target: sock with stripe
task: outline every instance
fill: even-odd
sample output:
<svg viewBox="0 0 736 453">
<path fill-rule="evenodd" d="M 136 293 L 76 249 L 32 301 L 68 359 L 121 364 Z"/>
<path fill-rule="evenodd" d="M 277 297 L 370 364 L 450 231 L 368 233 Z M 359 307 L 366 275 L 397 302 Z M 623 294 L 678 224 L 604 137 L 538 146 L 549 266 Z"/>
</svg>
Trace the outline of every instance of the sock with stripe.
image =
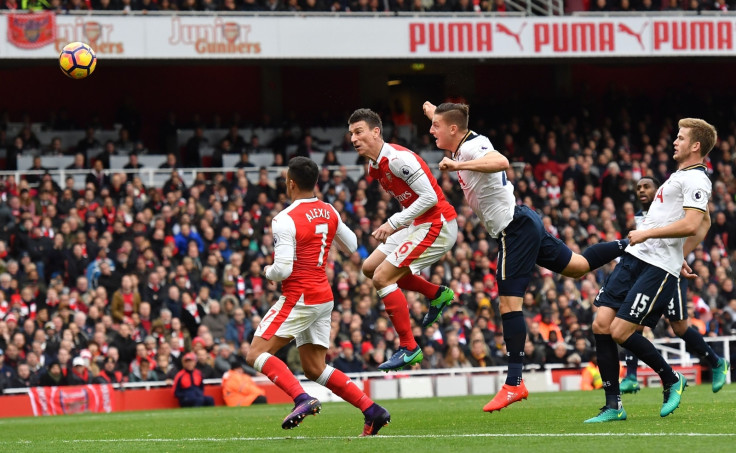
<svg viewBox="0 0 736 453">
<path fill-rule="evenodd" d="M 395 283 L 379 290 L 378 294 L 382 299 L 388 313 L 391 321 L 400 339 L 400 346 L 412 350 L 416 349 L 417 344 L 412 333 L 407 301 L 403 293 Z"/>
<path fill-rule="evenodd" d="M 374 403 L 352 380 L 341 371 L 330 366 L 328 364 L 316 382 L 330 389 L 333 393 L 362 411 L 366 410 Z"/>
<path fill-rule="evenodd" d="M 264 374 L 277 386 L 282 390 L 298 404 L 299 404 L 306 394 L 302 386 L 284 362 L 268 353 L 260 354 L 254 363 L 254 368 L 258 371 Z"/>
</svg>

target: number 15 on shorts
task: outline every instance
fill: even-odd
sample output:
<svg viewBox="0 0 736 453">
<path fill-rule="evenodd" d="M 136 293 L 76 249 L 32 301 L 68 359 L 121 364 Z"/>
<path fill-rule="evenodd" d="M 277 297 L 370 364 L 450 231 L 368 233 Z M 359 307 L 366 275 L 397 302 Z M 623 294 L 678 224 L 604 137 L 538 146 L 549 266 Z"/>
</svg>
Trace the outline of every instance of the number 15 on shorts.
<svg viewBox="0 0 736 453">
<path fill-rule="evenodd" d="M 630 316 L 639 318 L 642 312 L 644 312 L 647 308 L 650 297 L 642 293 L 638 293 L 634 301 L 630 312 Z"/>
</svg>

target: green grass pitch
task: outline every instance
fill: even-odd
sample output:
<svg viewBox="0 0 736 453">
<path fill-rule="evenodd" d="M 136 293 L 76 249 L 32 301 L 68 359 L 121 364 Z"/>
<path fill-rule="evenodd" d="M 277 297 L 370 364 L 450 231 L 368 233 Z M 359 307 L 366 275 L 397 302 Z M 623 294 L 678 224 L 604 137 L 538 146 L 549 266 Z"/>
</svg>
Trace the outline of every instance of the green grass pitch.
<svg viewBox="0 0 736 453">
<path fill-rule="evenodd" d="M 280 428 L 281 420 L 292 408 L 287 405 L 272 405 L 237 408 L 224 407 L 9 419 L 0 419 L 0 451 L 87 451 L 91 452 L 114 451 L 169 452 L 173 451 L 306 452 L 452 452 L 593 452 L 736 452 L 736 384 L 727 385 L 717 394 L 712 394 L 709 383 L 686 389 L 681 407 L 668 417 L 660 418 L 659 414 L 662 398 L 660 389 L 646 388 L 636 395 L 623 395 L 624 404 L 630 418 L 626 421 L 593 425 L 581 423 L 586 419 L 596 415 L 604 400 L 603 391 L 584 392 L 532 393 L 529 398 L 497 413 L 487 414 L 481 409 L 491 396 L 392 400 L 380 402 L 392 413 L 392 422 L 375 438 L 359 438 L 363 422 L 362 413 L 345 403 L 324 403 L 321 415 L 308 417 L 298 429 L 285 431 Z"/>
</svg>

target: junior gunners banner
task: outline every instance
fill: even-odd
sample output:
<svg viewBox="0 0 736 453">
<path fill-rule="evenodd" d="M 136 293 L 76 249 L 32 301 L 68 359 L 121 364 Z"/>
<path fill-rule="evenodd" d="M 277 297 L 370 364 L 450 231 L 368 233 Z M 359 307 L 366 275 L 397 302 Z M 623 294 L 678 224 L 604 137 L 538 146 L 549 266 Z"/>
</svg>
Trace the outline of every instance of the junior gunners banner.
<svg viewBox="0 0 736 453">
<path fill-rule="evenodd" d="M 270 59 L 398 59 L 515 58 L 523 59 L 546 58 L 575 58 L 724 56 L 735 56 L 736 16 L 729 16 L 512 17 L 376 17 L 324 16 L 317 17 L 277 16 L 188 16 L 184 15 L 130 16 L 91 15 L 79 16 L 56 16 L 55 39 L 35 39 L 35 26 L 26 32 L 27 40 L 40 44 L 41 48 L 23 48 L 17 39 L 0 42 L 0 58 L 56 58 L 61 48 L 70 41 L 88 42 L 102 59 L 228 59 L 247 60 Z M 0 36 L 10 36 L 9 32 L 1 29 L 12 23 L 0 20 Z"/>
<path fill-rule="evenodd" d="M 95 385 L 60 387 L 33 387 L 29 389 L 29 395 L 34 416 L 49 415 L 57 415 L 90 412 L 112 412 L 113 408 L 111 395 L 112 391 L 111 385 Z"/>
</svg>

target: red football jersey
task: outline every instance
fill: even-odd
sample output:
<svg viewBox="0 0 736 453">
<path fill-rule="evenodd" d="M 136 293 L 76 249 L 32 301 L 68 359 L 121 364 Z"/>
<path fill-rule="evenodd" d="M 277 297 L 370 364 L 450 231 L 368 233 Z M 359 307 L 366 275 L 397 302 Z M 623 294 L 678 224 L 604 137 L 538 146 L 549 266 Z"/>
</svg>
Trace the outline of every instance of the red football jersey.
<svg viewBox="0 0 736 453">
<path fill-rule="evenodd" d="M 303 293 L 306 305 L 323 303 L 335 300 L 325 272 L 325 266 L 333 240 L 337 232 L 340 221 L 336 210 L 329 204 L 315 198 L 304 200 L 299 200 L 273 218 L 274 235 L 275 241 L 293 240 L 294 255 L 293 266 L 291 275 L 282 281 L 282 291 L 289 301 L 296 302 Z"/>
<path fill-rule="evenodd" d="M 414 220 L 413 224 L 419 224 L 436 221 L 442 218 L 449 220 L 456 218 L 457 214 L 452 205 L 447 201 L 434 176 L 426 163 L 420 156 L 408 149 L 398 145 L 385 143 L 383 148 L 376 164 L 372 163 L 369 167 L 369 175 L 373 178 L 378 179 L 381 186 L 397 200 L 405 209 L 412 205 L 420 196 L 409 185 L 416 182 L 422 182 L 422 177 L 427 179 L 423 182 L 429 184 L 437 197 L 437 203 Z M 418 170 L 423 170 L 423 175 Z"/>
</svg>

